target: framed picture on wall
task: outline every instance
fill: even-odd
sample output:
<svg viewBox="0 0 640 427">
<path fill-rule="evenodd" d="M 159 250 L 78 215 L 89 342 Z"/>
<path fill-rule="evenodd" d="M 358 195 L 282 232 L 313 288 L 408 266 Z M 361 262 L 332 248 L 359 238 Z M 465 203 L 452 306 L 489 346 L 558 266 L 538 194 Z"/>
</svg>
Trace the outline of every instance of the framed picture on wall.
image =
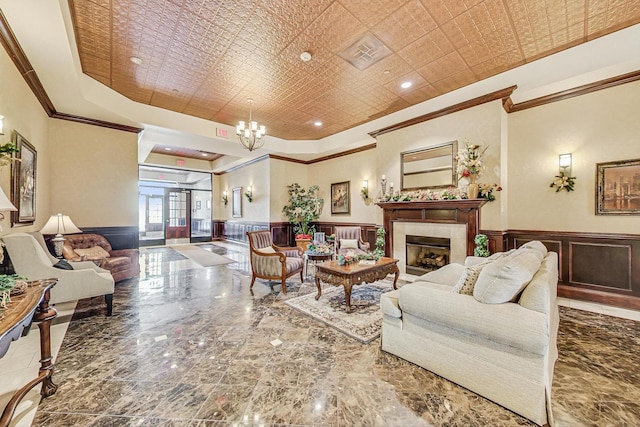
<svg viewBox="0 0 640 427">
<path fill-rule="evenodd" d="M 350 214 L 350 181 L 346 182 L 336 183 L 331 184 L 331 214 Z"/>
<path fill-rule="evenodd" d="M 237 187 L 232 189 L 232 216 L 237 218 L 242 216 L 242 187 Z"/>
<path fill-rule="evenodd" d="M 12 163 L 12 202 L 18 211 L 12 213 L 12 224 L 18 226 L 34 224 L 36 213 L 36 185 L 37 163 L 37 152 L 34 146 L 29 143 L 22 135 L 14 131 L 12 137 L 12 141 L 18 150 L 15 154 L 16 161 Z"/>
<path fill-rule="evenodd" d="M 596 215 L 640 215 L 640 159 L 619 161 L 596 164 Z"/>
</svg>

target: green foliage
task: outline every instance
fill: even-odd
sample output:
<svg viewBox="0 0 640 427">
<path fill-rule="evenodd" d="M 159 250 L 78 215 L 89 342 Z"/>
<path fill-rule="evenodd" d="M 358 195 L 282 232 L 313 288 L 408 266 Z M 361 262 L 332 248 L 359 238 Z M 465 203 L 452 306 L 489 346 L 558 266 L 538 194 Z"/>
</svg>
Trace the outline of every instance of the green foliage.
<svg viewBox="0 0 640 427">
<path fill-rule="evenodd" d="M 489 251 L 487 247 L 488 243 L 488 237 L 483 234 L 477 234 L 474 239 L 474 243 L 476 244 L 476 248 L 474 250 L 474 256 L 483 257 L 487 257 L 490 255 Z"/>
<path fill-rule="evenodd" d="M 375 256 L 379 258 L 384 256 L 384 254 L 385 236 L 386 232 L 384 228 L 381 227 L 376 230 L 376 248 L 373 252 Z"/>
<path fill-rule="evenodd" d="M 318 197 L 319 186 L 313 185 L 307 190 L 295 183 L 287 186 L 289 197 L 289 204 L 283 207 L 283 213 L 294 226 L 294 232 L 297 234 L 311 234 L 315 232 L 315 227 L 310 226 L 310 223 L 318 220 L 323 207 L 324 200 Z"/>
</svg>

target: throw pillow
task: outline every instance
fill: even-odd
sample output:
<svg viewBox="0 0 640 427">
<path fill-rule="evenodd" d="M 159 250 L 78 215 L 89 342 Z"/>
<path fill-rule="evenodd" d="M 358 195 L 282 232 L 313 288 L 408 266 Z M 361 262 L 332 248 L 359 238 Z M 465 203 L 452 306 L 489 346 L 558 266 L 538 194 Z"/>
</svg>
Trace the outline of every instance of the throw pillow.
<svg viewBox="0 0 640 427">
<path fill-rule="evenodd" d="M 474 265 L 465 268 L 455 286 L 453 287 L 452 292 L 462 294 L 469 295 L 473 295 L 473 291 L 477 280 L 481 271 L 489 264 L 492 262 L 487 261 Z"/>
<path fill-rule="evenodd" d="M 505 303 L 516 299 L 521 292 L 531 280 L 542 263 L 534 251 L 527 250 L 493 261 L 480 272 L 473 291 L 473 297 L 481 303 L 496 304 Z"/>
<path fill-rule="evenodd" d="M 356 239 L 341 239 L 340 242 L 340 249 L 358 249 L 358 240 Z"/>
<path fill-rule="evenodd" d="M 82 260 L 98 260 L 106 258 L 110 256 L 108 252 L 98 245 L 93 247 L 84 249 L 80 249 L 74 248 L 74 251 L 84 259 Z"/>
<path fill-rule="evenodd" d="M 275 249 L 273 247 L 269 246 L 267 247 L 265 247 L 258 250 L 258 252 L 265 253 L 276 253 Z"/>
<path fill-rule="evenodd" d="M 59 261 L 53 265 L 53 267 L 65 270 L 73 270 L 73 266 L 68 262 L 64 260 L 61 260 Z"/>
</svg>

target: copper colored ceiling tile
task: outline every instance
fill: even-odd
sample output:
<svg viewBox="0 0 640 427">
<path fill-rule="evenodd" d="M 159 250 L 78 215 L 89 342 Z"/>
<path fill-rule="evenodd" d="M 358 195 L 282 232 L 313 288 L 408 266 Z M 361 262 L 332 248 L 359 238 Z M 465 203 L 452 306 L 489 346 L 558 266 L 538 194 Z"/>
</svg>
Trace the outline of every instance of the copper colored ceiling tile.
<svg viewBox="0 0 640 427">
<path fill-rule="evenodd" d="M 132 100 L 235 126 L 237 121 L 248 117 L 247 97 L 256 99 L 253 109 L 256 118 L 267 126 L 268 134 L 287 139 L 318 139 L 346 129 L 570 47 L 640 22 L 639 0 L 568 0 L 561 2 L 534 2 L 526 0 L 248 0 L 226 1 L 176 0 L 69 0 L 78 50 L 83 72 Z M 337 55 L 368 32 L 375 35 L 392 51 L 389 56 L 361 71 Z M 410 91 L 398 91 L 397 83 L 410 76 L 419 76 Z M 304 63 L 299 57 L 303 51 L 311 52 L 312 60 Z M 325 122 L 321 129 L 311 125 L 316 119 Z M 141 58 L 141 65 L 131 63 L 131 57 Z"/>
</svg>

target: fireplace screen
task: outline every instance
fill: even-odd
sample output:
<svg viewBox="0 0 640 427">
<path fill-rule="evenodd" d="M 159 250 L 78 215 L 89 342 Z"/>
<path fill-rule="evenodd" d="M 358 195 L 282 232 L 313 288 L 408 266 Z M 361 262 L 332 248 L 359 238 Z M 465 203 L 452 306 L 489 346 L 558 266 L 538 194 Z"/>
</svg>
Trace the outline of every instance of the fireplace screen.
<svg viewBox="0 0 640 427">
<path fill-rule="evenodd" d="M 450 239 L 420 236 L 406 236 L 406 274 L 421 275 L 433 271 L 449 263 L 450 253 Z"/>
</svg>

